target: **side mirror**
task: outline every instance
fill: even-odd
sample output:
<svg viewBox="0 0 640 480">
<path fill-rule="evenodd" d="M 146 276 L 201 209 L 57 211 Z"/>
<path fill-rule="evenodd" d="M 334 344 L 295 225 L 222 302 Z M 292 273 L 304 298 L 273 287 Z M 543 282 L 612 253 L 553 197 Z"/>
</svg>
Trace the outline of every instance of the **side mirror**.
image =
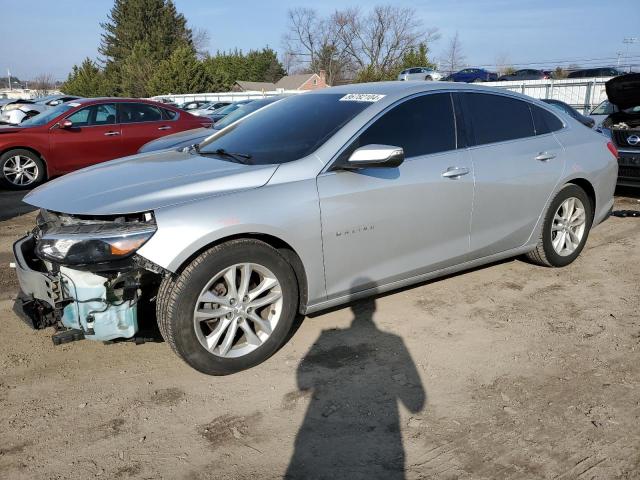
<svg viewBox="0 0 640 480">
<path fill-rule="evenodd" d="M 385 145 L 371 144 L 359 148 L 354 151 L 344 165 L 341 165 L 342 168 L 349 169 L 372 168 L 394 168 L 399 166 L 404 160 L 404 152 L 402 147 Z"/>
<path fill-rule="evenodd" d="M 63 120 L 59 123 L 61 129 L 69 129 L 73 127 L 73 122 L 67 119 Z"/>
</svg>

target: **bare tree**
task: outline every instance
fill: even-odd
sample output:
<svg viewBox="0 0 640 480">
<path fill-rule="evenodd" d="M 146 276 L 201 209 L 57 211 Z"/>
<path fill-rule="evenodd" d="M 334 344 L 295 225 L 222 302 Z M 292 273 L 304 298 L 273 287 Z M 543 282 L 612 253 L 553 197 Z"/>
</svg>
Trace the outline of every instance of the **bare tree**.
<svg viewBox="0 0 640 480">
<path fill-rule="evenodd" d="M 314 9 L 301 7 L 288 10 L 288 18 L 289 28 L 283 39 L 285 51 L 284 57 L 285 69 L 289 72 L 295 69 L 314 72 L 325 71 L 328 84 L 333 84 L 343 78 L 349 66 L 349 60 L 344 47 L 341 43 L 336 27 L 331 18 L 321 18 Z"/>
<path fill-rule="evenodd" d="M 192 30 L 192 42 L 198 58 L 202 59 L 208 56 L 209 52 L 210 36 L 208 30 L 203 28 L 197 28 Z"/>
<path fill-rule="evenodd" d="M 514 72 L 515 70 L 513 66 L 510 58 L 508 54 L 504 53 L 500 53 L 496 58 L 495 63 L 496 72 L 500 76 L 509 74 Z"/>
<path fill-rule="evenodd" d="M 449 44 L 443 55 L 441 62 L 444 71 L 452 73 L 457 71 L 464 66 L 466 57 L 463 51 L 461 42 L 459 38 L 459 33 L 456 31 L 455 35 L 450 39 Z"/>
<path fill-rule="evenodd" d="M 42 73 L 33 78 L 31 83 L 31 87 L 35 92 L 37 97 L 48 95 L 56 86 L 53 74 L 49 73 Z"/>
<path fill-rule="evenodd" d="M 350 8 L 335 12 L 332 18 L 341 47 L 348 55 L 358 70 L 369 70 L 375 73 L 383 75 L 396 67 L 403 57 L 410 49 L 418 47 L 421 43 L 428 44 L 440 37 L 436 28 L 425 29 L 421 21 L 417 19 L 415 9 L 400 7 L 394 5 L 376 6 L 370 13 L 364 14 L 359 8 Z"/>
</svg>

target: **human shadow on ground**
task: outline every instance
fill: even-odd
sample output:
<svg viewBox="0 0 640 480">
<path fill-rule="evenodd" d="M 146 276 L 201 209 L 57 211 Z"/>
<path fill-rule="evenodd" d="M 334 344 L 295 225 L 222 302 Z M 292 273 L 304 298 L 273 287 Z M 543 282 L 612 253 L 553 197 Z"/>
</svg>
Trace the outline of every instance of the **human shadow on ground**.
<svg viewBox="0 0 640 480">
<path fill-rule="evenodd" d="M 399 413 L 399 402 L 412 412 L 419 412 L 425 404 L 426 395 L 414 363 L 403 341 L 399 336 L 379 330 L 373 321 L 376 305 L 374 297 L 351 305 L 354 317 L 349 328 L 324 330 L 299 365 L 297 372 L 298 389 L 310 395 L 310 403 L 304 420 L 295 440 L 295 449 L 285 476 L 286 479 L 405 479 L 405 454 L 403 446 Z"/>
</svg>

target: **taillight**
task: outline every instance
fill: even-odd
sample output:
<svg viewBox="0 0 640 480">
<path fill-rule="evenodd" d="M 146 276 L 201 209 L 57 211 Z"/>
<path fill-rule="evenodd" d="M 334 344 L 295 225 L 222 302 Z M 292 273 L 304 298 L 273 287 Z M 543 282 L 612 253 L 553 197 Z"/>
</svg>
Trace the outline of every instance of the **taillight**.
<svg viewBox="0 0 640 480">
<path fill-rule="evenodd" d="M 617 160 L 618 157 L 618 151 L 615 145 L 610 141 L 608 142 L 607 143 L 607 147 L 608 149 Z"/>
</svg>

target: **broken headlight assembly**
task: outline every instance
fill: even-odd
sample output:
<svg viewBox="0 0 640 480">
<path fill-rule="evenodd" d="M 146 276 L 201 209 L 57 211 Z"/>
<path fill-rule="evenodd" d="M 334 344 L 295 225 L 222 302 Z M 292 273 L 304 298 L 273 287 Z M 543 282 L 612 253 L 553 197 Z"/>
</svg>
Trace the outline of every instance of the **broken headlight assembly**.
<svg viewBox="0 0 640 480">
<path fill-rule="evenodd" d="M 38 220 L 39 227 L 36 231 L 36 253 L 41 259 L 68 266 L 106 263 L 126 259 L 132 255 L 153 236 L 156 230 L 156 225 L 152 214 L 147 213 L 133 219 L 122 217 L 117 217 L 113 219 L 89 219 L 53 214 L 44 210 Z"/>
</svg>

